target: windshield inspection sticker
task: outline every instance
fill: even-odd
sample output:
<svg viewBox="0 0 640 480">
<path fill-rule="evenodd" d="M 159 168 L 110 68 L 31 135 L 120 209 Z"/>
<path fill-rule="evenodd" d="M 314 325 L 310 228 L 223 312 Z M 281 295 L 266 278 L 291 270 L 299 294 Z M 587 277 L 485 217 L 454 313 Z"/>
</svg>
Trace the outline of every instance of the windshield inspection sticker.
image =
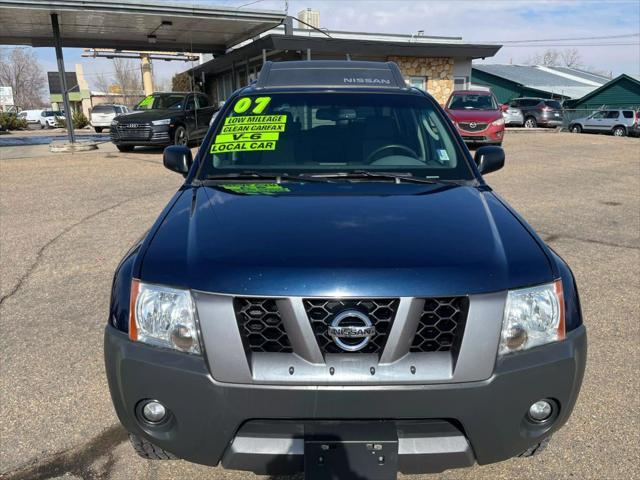
<svg viewBox="0 0 640 480">
<path fill-rule="evenodd" d="M 255 184 L 227 184 L 219 185 L 223 188 L 237 193 L 252 195 L 263 194 L 274 194 L 286 192 L 290 192 L 291 190 L 279 184 L 261 183 Z"/>
<path fill-rule="evenodd" d="M 450 160 L 448 153 L 445 149 L 438 149 L 437 151 L 439 159 L 442 162 L 449 162 Z"/>
</svg>

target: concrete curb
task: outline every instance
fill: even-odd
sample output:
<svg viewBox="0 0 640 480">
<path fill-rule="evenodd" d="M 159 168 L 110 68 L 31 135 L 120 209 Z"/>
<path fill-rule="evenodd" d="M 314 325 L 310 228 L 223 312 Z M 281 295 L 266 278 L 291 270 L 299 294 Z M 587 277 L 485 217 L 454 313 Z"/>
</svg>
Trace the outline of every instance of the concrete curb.
<svg viewBox="0 0 640 480">
<path fill-rule="evenodd" d="M 66 141 L 54 141 L 50 143 L 49 148 L 51 152 L 56 153 L 79 152 L 90 151 L 98 149 L 98 142 L 92 141 L 84 141 L 80 140 L 73 143 Z"/>
</svg>

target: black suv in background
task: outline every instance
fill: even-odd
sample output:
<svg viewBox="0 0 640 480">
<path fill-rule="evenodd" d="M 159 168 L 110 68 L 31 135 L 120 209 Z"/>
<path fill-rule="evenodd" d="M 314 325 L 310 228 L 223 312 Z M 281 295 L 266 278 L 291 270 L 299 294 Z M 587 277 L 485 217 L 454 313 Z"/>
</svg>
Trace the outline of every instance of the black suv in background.
<svg viewBox="0 0 640 480">
<path fill-rule="evenodd" d="M 207 96 L 201 93 L 183 92 L 172 92 L 164 93 L 160 92 L 149 95 L 136 105 L 133 113 L 119 116 L 112 121 L 110 127 L 111 140 L 120 151 L 131 151 L 136 146 L 147 146 L 188 145 L 203 138 L 207 132 L 210 121 L 214 113 L 219 108 L 213 107 Z"/>
<path fill-rule="evenodd" d="M 557 100 L 553 100 L 540 98 L 518 98 L 509 102 L 509 106 L 520 109 L 524 116 L 524 128 L 549 127 L 553 127 L 562 126 L 563 120 L 563 112 L 561 104 Z"/>
</svg>

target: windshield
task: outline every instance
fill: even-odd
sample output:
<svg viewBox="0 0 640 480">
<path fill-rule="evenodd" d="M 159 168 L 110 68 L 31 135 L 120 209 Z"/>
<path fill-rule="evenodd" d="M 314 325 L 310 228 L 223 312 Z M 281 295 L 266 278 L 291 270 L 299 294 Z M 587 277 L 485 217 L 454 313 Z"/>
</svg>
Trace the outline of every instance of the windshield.
<svg viewBox="0 0 640 480">
<path fill-rule="evenodd" d="M 198 175 L 200 179 L 227 174 L 244 172 L 304 174 L 339 173 L 374 171 L 408 174 L 436 179 L 471 180 L 474 176 L 463 154 L 446 125 L 446 121 L 432 103 L 423 96 L 402 94 L 302 93 L 290 94 L 283 93 L 266 96 L 237 97 L 212 137 Z"/>
<path fill-rule="evenodd" d="M 492 95 L 453 94 L 449 102 L 448 109 L 453 110 L 496 110 L 498 107 L 496 102 Z"/>
<path fill-rule="evenodd" d="M 554 109 L 562 109 L 562 108 L 561 104 L 557 101 L 553 101 L 547 100 L 544 102 L 546 106 L 551 108 Z"/>
<path fill-rule="evenodd" d="M 170 109 L 182 109 L 183 103 L 185 96 L 184 94 L 154 94 L 146 96 L 135 108 L 135 110 L 147 110 Z"/>
<path fill-rule="evenodd" d="M 115 112 L 115 108 L 114 106 L 100 105 L 93 108 L 92 113 L 110 114 Z"/>
</svg>

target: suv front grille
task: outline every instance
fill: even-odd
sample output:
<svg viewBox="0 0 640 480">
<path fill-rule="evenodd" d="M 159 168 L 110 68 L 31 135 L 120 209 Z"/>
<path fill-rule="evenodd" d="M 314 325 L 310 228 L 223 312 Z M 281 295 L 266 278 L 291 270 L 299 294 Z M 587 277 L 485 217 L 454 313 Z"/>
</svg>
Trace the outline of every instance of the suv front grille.
<svg viewBox="0 0 640 480">
<path fill-rule="evenodd" d="M 456 354 L 459 349 L 464 332 L 469 302 L 467 297 L 449 297 L 445 298 L 425 298 L 425 305 L 410 350 L 412 352 L 421 352 L 452 351 Z"/>
<path fill-rule="evenodd" d="M 328 333 L 328 329 L 335 317 L 340 313 L 346 310 L 357 310 L 368 316 L 376 332 L 365 347 L 355 353 L 382 353 L 399 305 L 399 299 L 304 299 L 304 306 L 320 349 L 323 354 L 330 353 L 348 353 L 337 345 Z"/>
<path fill-rule="evenodd" d="M 477 132 L 482 131 L 486 129 L 488 125 L 488 123 L 474 122 L 459 122 L 458 124 L 461 130 L 463 130 L 469 132 Z"/>
<path fill-rule="evenodd" d="M 275 299 L 253 298 L 234 298 L 234 310 L 245 348 L 252 352 L 276 352 L 289 353 L 293 351 L 281 317 Z"/>
<path fill-rule="evenodd" d="M 119 123 L 111 133 L 112 138 L 122 140 L 146 140 L 150 138 L 151 134 L 151 125 L 142 123 L 135 124 Z"/>
</svg>

